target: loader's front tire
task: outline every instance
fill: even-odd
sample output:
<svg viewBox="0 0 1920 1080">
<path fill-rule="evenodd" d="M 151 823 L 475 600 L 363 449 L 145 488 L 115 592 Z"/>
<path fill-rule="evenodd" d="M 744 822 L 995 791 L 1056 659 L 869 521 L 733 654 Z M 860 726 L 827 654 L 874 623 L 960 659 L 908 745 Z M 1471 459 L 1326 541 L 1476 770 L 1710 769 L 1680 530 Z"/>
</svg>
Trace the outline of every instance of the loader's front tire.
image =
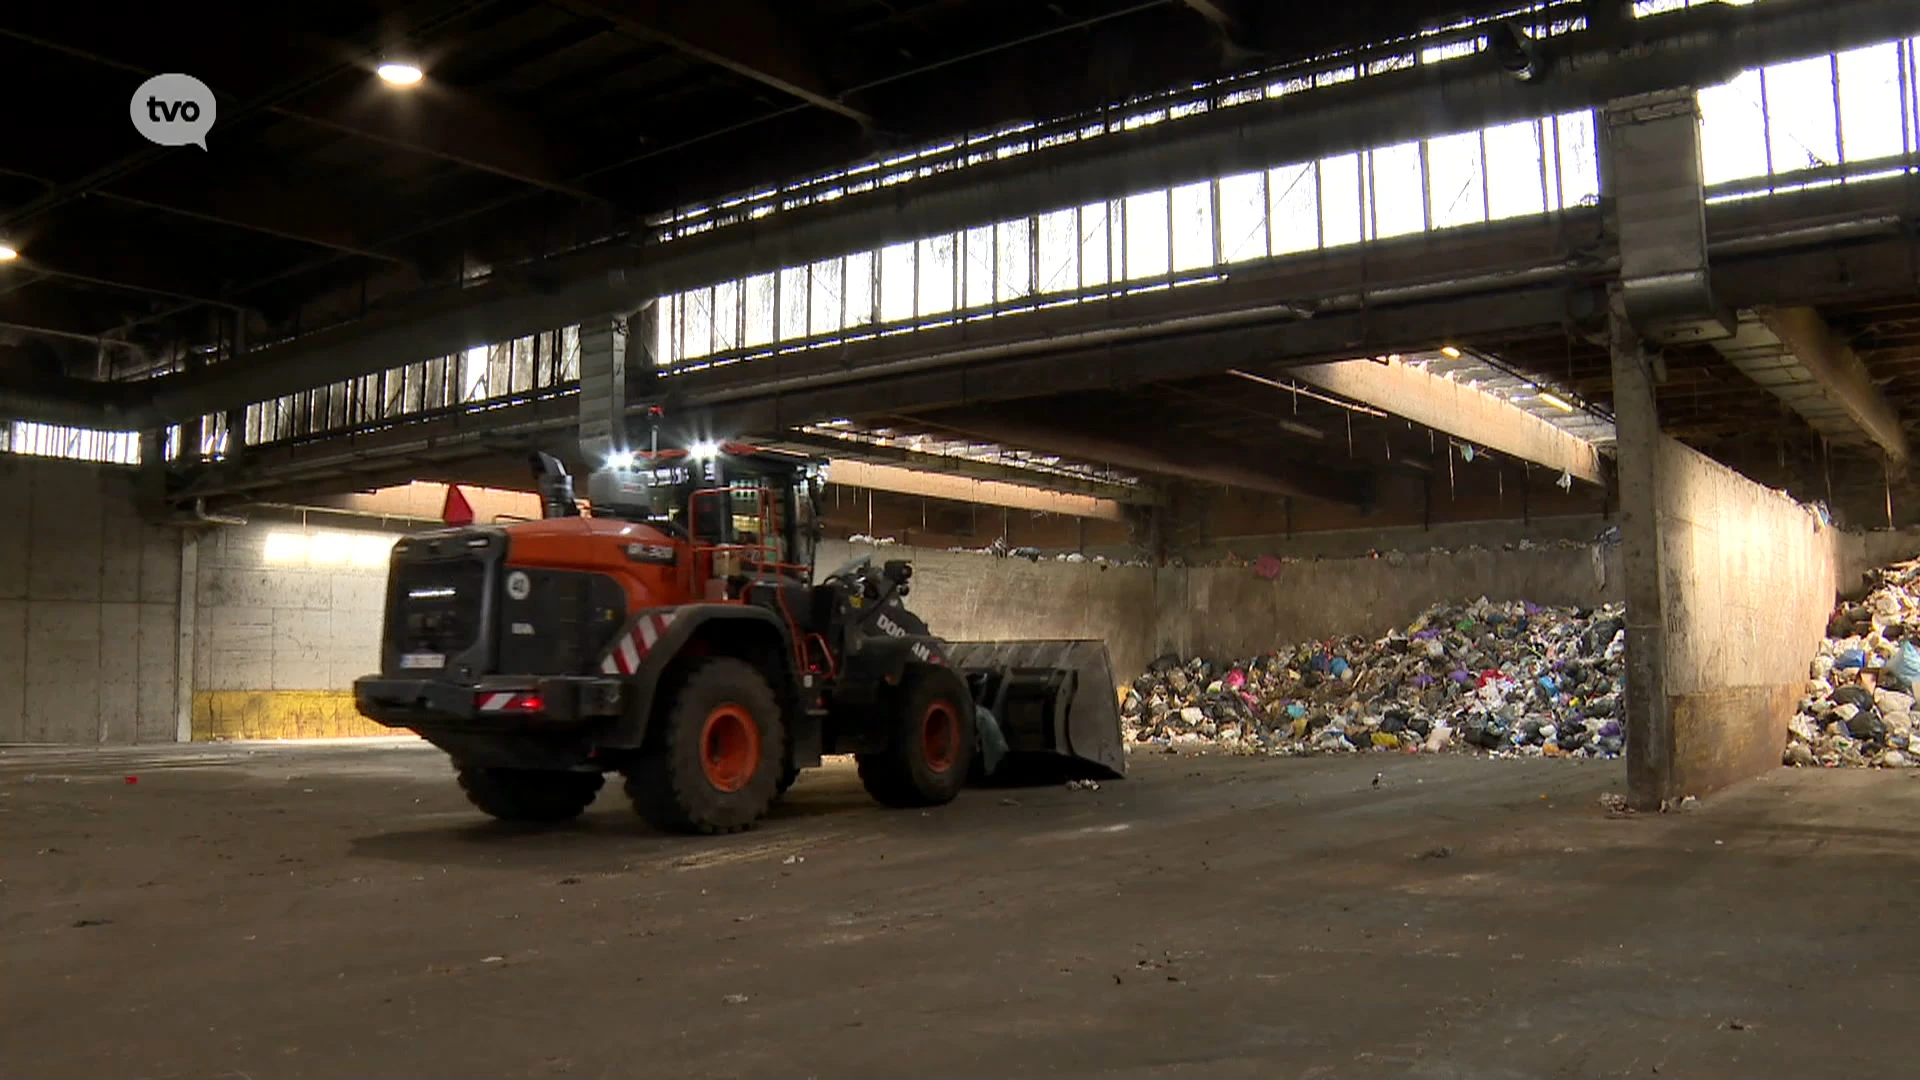
<svg viewBox="0 0 1920 1080">
<path fill-rule="evenodd" d="M 604 783 L 600 773 L 462 766 L 458 770 L 459 783 L 470 802 L 485 813 L 505 821 L 542 824 L 552 824 L 575 819 L 591 804 Z"/>
<path fill-rule="evenodd" d="M 967 778 L 976 746 L 971 704 L 958 680 L 933 673 L 924 673 L 911 678 L 897 696 L 888 748 L 883 752 L 857 755 L 858 773 L 869 794 L 884 805 L 901 808 L 941 805 L 954 799 Z"/>
<path fill-rule="evenodd" d="M 802 771 L 796 766 L 790 764 L 783 766 L 776 788 L 776 798 L 785 795 L 797 781 Z"/>
<path fill-rule="evenodd" d="M 750 827 L 766 813 L 775 796 L 783 765 L 784 732 L 779 705 L 764 677 L 750 663 L 719 656 L 698 662 L 670 697 L 671 703 L 655 740 L 626 773 L 625 789 L 637 812 L 654 826 L 669 831 L 713 834 L 734 832 Z"/>
</svg>

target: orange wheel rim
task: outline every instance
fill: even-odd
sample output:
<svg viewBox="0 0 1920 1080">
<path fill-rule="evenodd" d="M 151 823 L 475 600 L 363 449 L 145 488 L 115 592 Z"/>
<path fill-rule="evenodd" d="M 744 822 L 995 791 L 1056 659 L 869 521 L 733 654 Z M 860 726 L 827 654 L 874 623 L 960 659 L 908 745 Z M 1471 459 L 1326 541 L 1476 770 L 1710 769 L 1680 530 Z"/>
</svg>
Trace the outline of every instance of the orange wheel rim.
<svg viewBox="0 0 1920 1080">
<path fill-rule="evenodd" d="M 702 765 L 705 776 L 711 785 L 722 792 L 735 792 L 746 786 L 756 771 L 760 755 L 760 733 L 750 714 L 737 704 L 723 704 L 713 709 L 705 720 L 700 740 Z"/>
<path fill-rule="evenodd" d="M 955 709 L 944 703 L 933 703 L 923 717 L 922 730 L 923 755 L 929 768 L 935 772 L 946 772 L 952 767 L 958 755 L 959 725 Z"/>
</svg>

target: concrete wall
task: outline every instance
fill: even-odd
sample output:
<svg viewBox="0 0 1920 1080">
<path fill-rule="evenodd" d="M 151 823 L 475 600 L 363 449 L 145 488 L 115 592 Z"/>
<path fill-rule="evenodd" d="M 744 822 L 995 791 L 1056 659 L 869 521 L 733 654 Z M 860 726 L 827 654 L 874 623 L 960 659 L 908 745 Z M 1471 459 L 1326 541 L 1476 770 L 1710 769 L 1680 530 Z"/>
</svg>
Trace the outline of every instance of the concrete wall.
<svg viewBox="0 0 1920 1080">
<path fill-rule="evenodd" d="M 1502 549 L 1287 562 L 1270 582 L 1247 568 L 1166 569 L 1159 572 L 1157 631 L 1161 651 L 1220 659 L 1244 657 L 1305 641 L 1343 635 L 1375 635 L 1408 622 L 1433 603 L 1470 601 L 1484 595 L 1496 601 L 1529 600 L 1539 604 L 1589 606 L 1622 599 L 1619 547 L 1605 544 L 1509 551 Z"/>
<path fill-rule="evenodd" d="M 177 725 L 176 681 L 181 540 L 178 531 L 144 524 L 136 511 L 130 470 L 25 457 L 0 457 L 0 742 L 91 744 L 172 741 Z"/>
<path fill-rule="evenodd" d="M 181 626 L 187 625 L 192 673 L 187 702 L 193 738 L 333 736 L 380 733 L 351 708 L 350 682 L 376 667 L 387 549 L 399 533 L 338 516 L 323 526 L 266 519 L 191 536 L 140 522 L 126 470 L 23 458 L 0 458 L 0 742 L 118 743 L 171 740 L 179 730 Z M 1592 536 L 1608 521 L 1591 516 L 1413 529 L 1324 532 L 1263 549 L 1284 554 L 1399 548 L 1405 555 L 1286 562 L 1271 582 L 1242 567 L 1152 569 L 1004 559 L 899 546 L 822 545 L 820 563 L 829 569 L 857 551 L 915 560 L 914 606 L 940 634 L 958 640 L 1027 637 L 1101 638 L 1108 642 L 1117 676 L 1128 679 L 1163 651 L 1228 658 L 1338 634 L 1375 634 L 1405 623 L 1430 603 L 1487 597 L 1586 605 L 1623 597 L 1620 547 L 1593 545 L 1505 551 L 1514 540 Z M 1843 534 L 1817 527 L 1808 511 L 1671 442 L 1661 453 L 1660 551 L 1662 562 L 1664 748 L 1678 789 L 1701 790 L 1775 762 L 1784 724 L 1839 582 L 1854 582 L 1865 568 L 1920 551 L 1920 536 L 1903 533 Z M 181 619 L 182 563 L 194 602 Z"/>
<path fill-rule="evenodd" d="M 912 606 L 938 634 L 958 641 L 1018 637 L 1106 639 L 1117 678 L 1129 681 L 1156 656 L 1169 652 L 1221 659 L 1247 656 L 1308 640 L 1348 634 L 1374 635 L 1407 623 L 1432 603 L 1490 598 L 1562 605 L 1590 605 L 1622 599 L 1618 546 L 1551 547 L 1527 551 L 1486 550 L 1372 559 L 1335 559 L 1285 563 L 1274 580 L 1261 579 L 1251 568 L 1141 568 L 1002 558 L 892 546 L 876 547 L 830 542 L 823 546 L 820 562 L 823 574 L 855 553 L 914 561 Z"/>
<path fill-rule="evenodd" d="M 1034 638 L 1106 639 L 1116 677 L 1125 680 L 1144 668 L 1156 654 L 1155 612 L 1155 572 L 1150 568 L 1061 563 L 927 550 L 891 545 L 876 547 L 831 541 L 823 543 L 817 560 L 823 576 L 851 557 L 871 553 L 876 561 L 907 558 L 915 564 L 909 606 L 939 635 L 952 641 Z"/>
<path fill-rule="evenodd" d="M 1372 552 L 1427 552 L 1435 548 L 1459 550 L 1476 545 L 1496 549 L 1525 540 L 1539 543 L 1592 541 L 1615 524 L 1610 518 L 1594 513 L 1522 520 L 1436 523 L 1430 527 L 1408 526 L 1324 530 L 1286 534 L 1265 534 L 1221 538 L 1187 548 L 1187 561 L 1201 564 L 1227 556 L 1254 557 L 1264 554 L 1305 558 L 1363 557 Z"/>
<path fill-rule="evenodd" d="M 1646 753 L 1630 757 L 1630 780 L 1642 801 L 1704 793 L 1775 767 L 1813 655 L 1831 611 L 1844 542 L 1808 508 L 1664 436 L 1656 457 L 1656 520 L 1661 619 L 1657 623 L 1659 697 L 1653 699 Z M 1630 645 L 1657 640 L 1630 629 Z M 1641 627 L 1646 614 L 1630 612 L 1633 628 Z"/>
<path fill-rule="evenodd" d="M 336 496 L 318 500 L 319 504 L 377 517 L 382 516 L 432 523 L 441 522 L 449 486 L 441 483 L 415 482 L 374 491 Z M 474 515 L 475 522 L 484 524 L 503 519 L 531 519 L 541 517 L 542 509 L 538 495 L 526 492 L 463 485 L 460 489 Z M 391 522 L 371 527 L 405 527 L 405 522 Z"/>
<path fill-rule="evenodd" d="M 1836 541 L 1838 556 L 1837 585 L 1841 595 L 1857 600 L 1866 590 L 1865 576 L 1868 570 L 1920 557 L 1920 528 L 1907 527 L 1896 530 L 1877 530 L 1869 532 L 1841 532 Z"/>
<path fill-rule="evenodd" d="M 198 540 L 192 731 L 194 739 L 332 737 L 386 733 L 385 729 L 359 716 L 350 698 L 353 679 L 377 670 L 388 553 L 399 532 L 257 521 L 247 526 L 215 530 Z"/>
</svg>

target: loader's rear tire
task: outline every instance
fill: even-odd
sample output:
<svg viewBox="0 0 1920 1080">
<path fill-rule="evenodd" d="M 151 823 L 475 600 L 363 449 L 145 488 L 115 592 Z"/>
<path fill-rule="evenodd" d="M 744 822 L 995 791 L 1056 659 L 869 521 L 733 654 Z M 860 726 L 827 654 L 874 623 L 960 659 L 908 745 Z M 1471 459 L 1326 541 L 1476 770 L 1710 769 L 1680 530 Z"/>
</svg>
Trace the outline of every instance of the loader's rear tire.
<svg viewBox="0 0 1920 1080">
<path fill-rule="evenodd" d="M 750 663 L 720 656 L 698 662 L 670 698 L 671 703 L 655 740 L 627 772 L 625 789 L 637 812 L 654 826 L 669 831 L 713 834 L 733 832 L 748 828 L 765 814 L 775 796 L 782 768 L 782 750 L 785 738 L 779 705 L 764 677 Z"/>
<path fill-rule="evenodd" d="M 884 752 L 857 755 L 858 772 L 869 794 L 886 806 L 901 808 L 941 805 L 955 798 L 967 778 L 975 751 L 971 704 L 958 680 L 925 673 L 910 680 L 895 699 L 894 720 L 888 747 Z"/>
<path fill-rule="evenodd" d="M 466 766 L 457 768 L 459 782 L 469 801 L 482 811 L 501 820 L 527 823 L 551 824 L 575 819 L 592 803 L 603 785 L 603 777 L 599 773 Z"/>
</svg>

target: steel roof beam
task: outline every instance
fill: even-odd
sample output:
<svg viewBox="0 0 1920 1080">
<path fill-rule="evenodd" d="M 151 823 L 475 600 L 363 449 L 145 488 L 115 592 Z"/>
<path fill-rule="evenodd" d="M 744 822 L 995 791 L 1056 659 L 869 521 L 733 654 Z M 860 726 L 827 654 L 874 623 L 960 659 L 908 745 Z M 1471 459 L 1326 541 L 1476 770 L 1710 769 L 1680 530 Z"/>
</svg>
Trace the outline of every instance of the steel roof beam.
<svg viewBox="0 0 1920 1080">
<path fill-rule="evenodd" d="M 874 118 L 845 102 L 832 90 L 828 79 L 789 44 L 796 35 L 772 6 L 759 0 L 713 0 L 697 5 L 656 0 L 556 0 L 561 6 L 581 16 L 602 20 L 624 33 L 648 39 L 870 128 Z"/>
<path fill-rule="evenodd" d="M 1289 375 L 1320 388 L 1480 446 L 1559 471 L 1600 486 L 1606 484 L 1606 472 L 1596 446 L 1511 403 L 1457 381 L 1418 370 L 1404 363 L 1351 360 L 1291 368 Z"/>
<path fill-rule="evenodd" d="M 1841 445 L 1877 445 L 1897 473 L 1905 470 L 1911 451 L 1897 411 L 1875 384 L 1864 363 L 1816 310 L 1804 306 L 1768 308 L 1741 312 L 1734 336 L 1712 342 L 1726 360 L 1800 414 L 1816 430 Z"/>
</svg>

